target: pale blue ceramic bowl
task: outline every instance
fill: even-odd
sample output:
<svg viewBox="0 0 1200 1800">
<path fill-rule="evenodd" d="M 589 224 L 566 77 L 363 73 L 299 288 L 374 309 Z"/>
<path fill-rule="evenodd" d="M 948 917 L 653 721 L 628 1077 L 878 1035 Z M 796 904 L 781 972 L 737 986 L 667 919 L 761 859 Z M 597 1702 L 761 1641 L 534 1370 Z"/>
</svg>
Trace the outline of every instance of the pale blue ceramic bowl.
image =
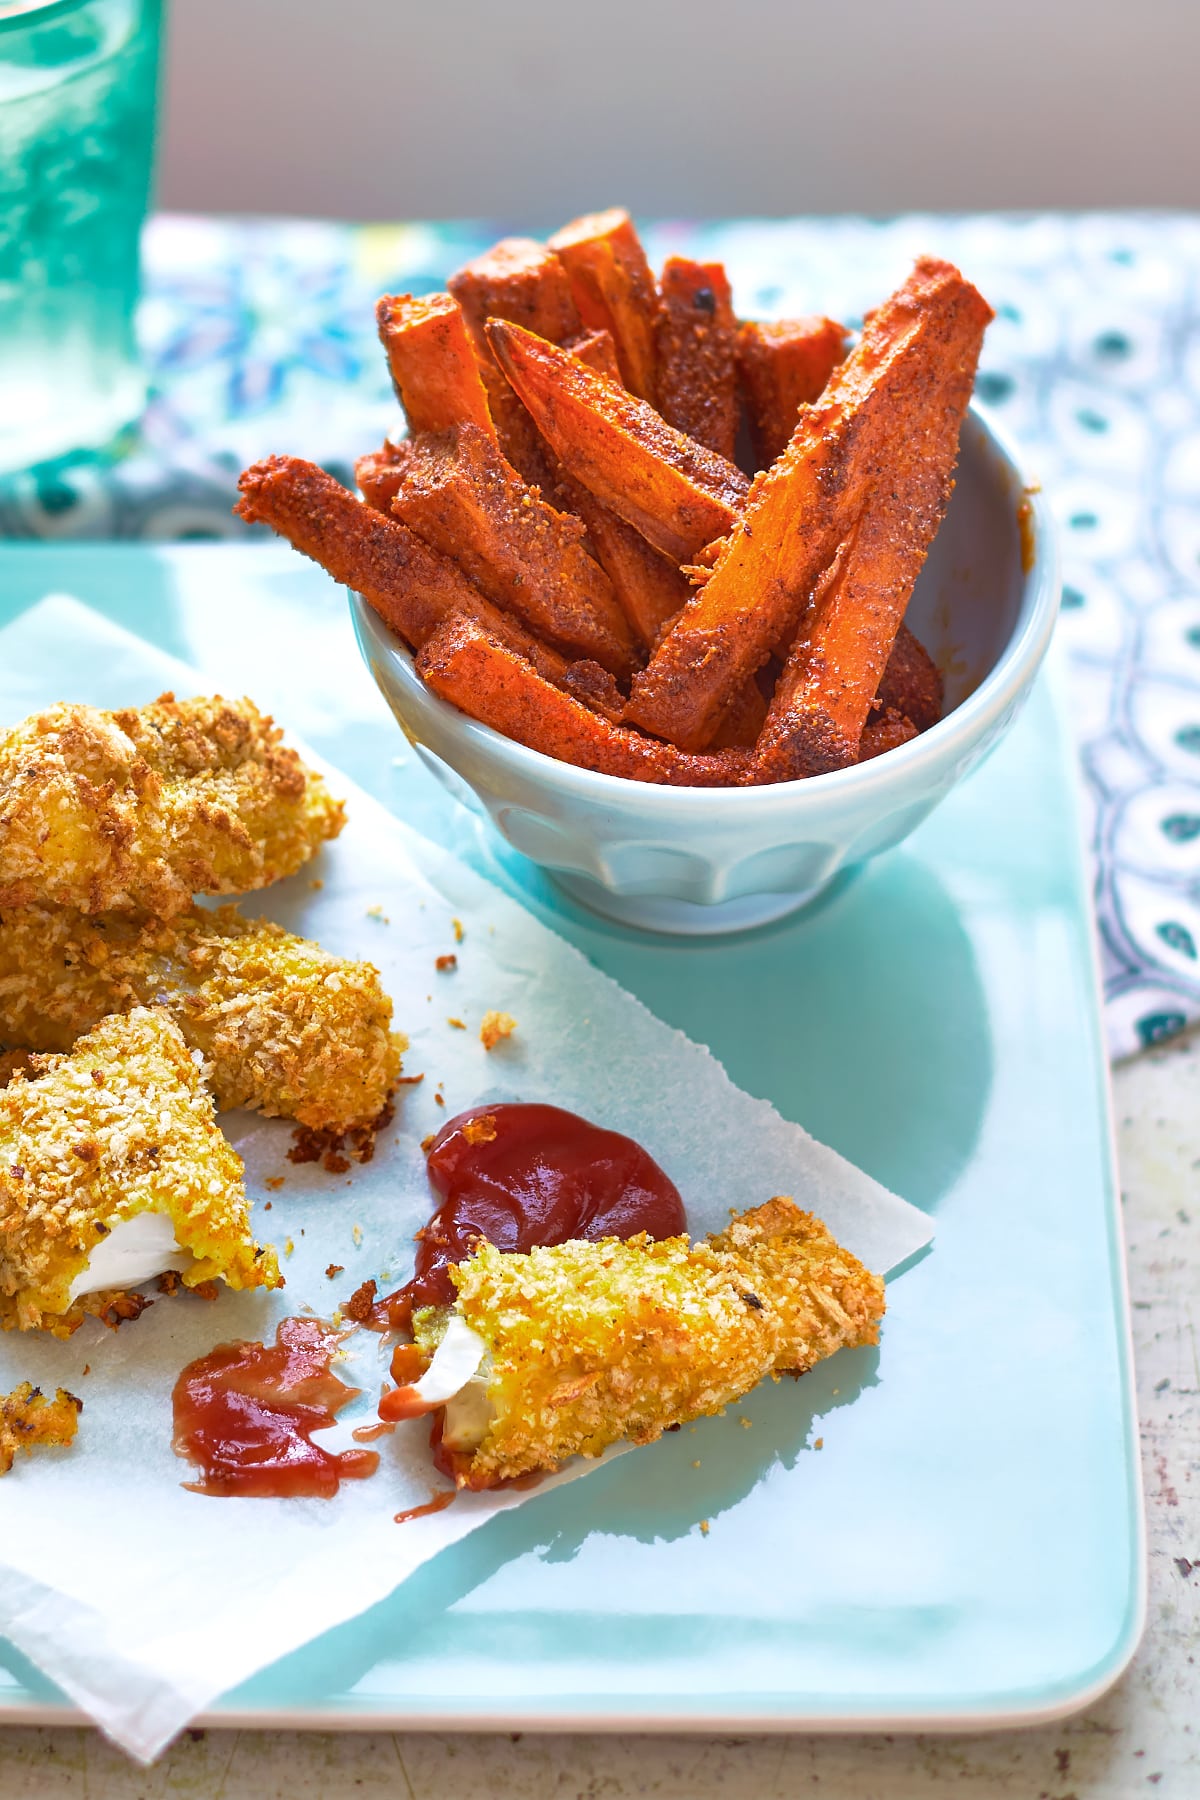
<svg viewBox="0 0 1200 1800">
<path fill-rule="evenodd" d="M 549 871 L 576 900 L 609 917 L 637 927 L 688 935 L 742 929 L 781 917 L 808 903 L 842 871 L 896 846 L 996 746 L 1027 696 L 1051 637 L 1061 586 L 1053 522 L 1044 500 L 995 426 L 975 407 L 964 424 L 956 491 L 911 600 L 907 621 L 941 667 L 946 685 L 946 716 L 921 737 L 866 764 L 799 781 L 745 789 L 681 789 L 635 782 L 572 767 L 511 741 L 441 701 L 421 683 L 408 650 L 358 595 L 349 596 L 356 633 L 366 663 L 415 751 L 455 796 L 486 816 L 509 844 Z"/>
</svg>

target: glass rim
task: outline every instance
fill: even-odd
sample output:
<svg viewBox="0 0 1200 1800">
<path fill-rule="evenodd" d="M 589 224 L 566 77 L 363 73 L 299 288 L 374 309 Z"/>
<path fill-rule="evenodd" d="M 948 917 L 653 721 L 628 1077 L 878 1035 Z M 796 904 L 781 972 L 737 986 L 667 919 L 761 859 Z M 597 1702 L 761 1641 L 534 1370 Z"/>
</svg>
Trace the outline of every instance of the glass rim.
<svg viewBox="0 0 1200 1800">
<path fill-rule="evenodd" d="M 0 35 L 13 30 L 35 28 L 42 24 L 67 15 L 92 4 L 92 0 L 39 0 L 32 0 L 32 3 L 15 12 L 0 11 Z"/>
</svg>

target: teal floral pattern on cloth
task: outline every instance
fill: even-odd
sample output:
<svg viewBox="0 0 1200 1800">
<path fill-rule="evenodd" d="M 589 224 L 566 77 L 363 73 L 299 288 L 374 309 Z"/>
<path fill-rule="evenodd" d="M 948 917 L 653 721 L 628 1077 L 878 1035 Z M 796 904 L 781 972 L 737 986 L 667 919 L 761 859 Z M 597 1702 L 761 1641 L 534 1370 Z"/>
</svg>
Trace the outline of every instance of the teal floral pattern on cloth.
<svg viewBox="0 0 1200 1800">
<path fill-rule="evenodd" d="M 1118 1057 L 1166 1039 L 1200 1017 L 1200 217 L 1138 214 L 839 219 L 660 226 L 645 232 L 652 259 L 683 252 L 726 261 L 740 313 L 765 317 L 820 310 L 855 325 L 923 250 L 956 260 L 996 306 L 979 376 L 978 396 L 1017 440 L 1050 497 L 1062 528 L 1064 603 L 1061 631 L 1071 666 L 1087 834 L 1092 851 L 1110 1051 Z M 226 221 L 160 216 L 148 226 L 141 331 L 153 392 L 142 424 L 113 460 L 50 467 L 0 483 L 0 535 L 59 539 L 232 537 L 246 530 L 230 513 L 239 468 L 273 449 L 308 455 L 351 482 L 353 459 L 395 423 L 395 408 L 373 327 L 373 299 L 384 290 L 427 291 L 499 234 L 501 227 L 427 225 L 355 227 L 299 222 Z"/>
</svg>

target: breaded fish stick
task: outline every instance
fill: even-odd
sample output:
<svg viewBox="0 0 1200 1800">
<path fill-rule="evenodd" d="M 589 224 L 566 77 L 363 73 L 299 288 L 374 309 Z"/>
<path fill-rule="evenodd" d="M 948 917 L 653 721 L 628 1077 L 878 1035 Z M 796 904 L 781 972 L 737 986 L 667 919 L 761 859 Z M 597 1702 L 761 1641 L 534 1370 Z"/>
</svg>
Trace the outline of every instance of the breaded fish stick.
<svg viewBox="0 0 1200 1800">
<path fill-rule="evenodd" d="M 37 1058 L 31 1073 L 15 1075 L 0 1092 L 0 1327 L 44 1329 L 68 1337 L 88 1313 L 106 1313 L 124 1290 L 162 1269 L 175 1267 L 188 1287 L 219 1278 L 235 1289 L 281 1285 L 274 1250 L 254 1243 L 240 1160 L 216 1125 L 212 1099 L 178 1028 L 164 1010 L 140 1008 L 124 1016 L 107 1017 L 66 1055 Z"/>
<path fill-rule="evenodd" d="M 566 268 L 572 294 L 585 328 L 610 330 L 625 387 L 654 406 L 658 399 L 655 340 L 659 303 L 653 276 L 633 223 L 625 209 L 615 208 L 573 220 L 548 240 L 548 246 Z"/>
<path fill-rule="evenodd" d="M 477 359 L 458 302 L 445 293 L 416 298 L 410 295 L 384 296 L 377 302 L 376 316 L 380 339 L 386 353 L 395 390 L 412 431 L 441 431 L 467 420 L 493 438 L 495 432 Z"/>
<path fill-rule="evenodd" d="M 734 348 L 736 328 L 730 287 L 724 265 L 674 257 L 665 261 L 661 276 L 661 306 L 657 334 L 659 410 L 668 423 L 732 463 L 734 457 L 738 414 Z"/>
<path fill-rule="evenodd" d="M 821 315 L 766 323 L 747 320 L 739 329 L 734 350 L 758 467 L 765 470 L 785 450 L 799 419 L 800 406 L 816 402 L 842 355 L 847 333 L 843 326 Z"/>
<path fill-rule="evenodd" d="M 425 644 L 415 660 L 418 672 L 433 691 L 468 715 L 521 744 L 563 762 L 630 779 L 680 786 L 732 786 L 749 776 L 754 762 L 749 754 L 733 750 L 693 757 L 614 723 L 541 677 L 524 658 L 516 655 L 469 617 L 449 619 Z"/>
<path fill-rule="evenodd" d="M 629 674 L 635 657 L 632 635 L 606 574 L 584 548 L 585 529 L 577 518 L 557 511 L 514 472 L 491 439 L 468 423 L 444 433 L 415 438 L 392 509 L 397 518 L 440 552 L 455 561 L 494 605 L 517 616 L 526 627 L 567 655 L 594 660 L 615 674 Z"/>
<path fill-rule="evenodd" d="M 266 920 L 243 918 L 232 906 L 213 911 L 196 907 L 170 921 L 121 914 L 83 915 L 73 910 L 31 907 L 0 914 L 0 1041 L 43 1052 L 64 1052 L 105 1016 L 143 1005 L 161 1005 L 175 1020 L 188 1047 L 205 1057 L 205 1075 L 220 1110 L 246 1106 L 270 1116 L 293 1117 L 312 1129 L 345 1131 L 377 1118 L 399 1073 L 404 1039 L 390 1030 L 392 1005 L 372 964 L 340 958 Z"/>
<path fill-rule="evenodd" d="M 632 723 L 689 751 L 709 746 L 733 697 L 776 648 L 788 641 L 877 484 L 882 494 L 893 492 L 896 459 L 930 395 L 948 381 L 955 394 L 969 389 L 990 307 L 953 266 L 926 257 L 897 292 L 868 317 L 859 344 L 834 373 L 818 402 L 804 410 L 784 455 L 756 483 L 740 518 L 720 548 L 712 571 L 634 681 L 628 716 Z"/>
<path fill-rule="evenodd" d="M 319 466 L 294 457 L 273 456 L 251 466 L 238 478 L 242 497 L 235 510 L 248 521 L 265 523 L 324 568 L 335 580 L 363 595 L 380 617 L 414 649 L 419 649 L 450 613 L 469 612 L 552 681 L 562 674 L 566 660 L 488 602 L 458 566 L 394 518 L 384 515 L 357 498 Z"/>
<path fill-rule="evenodd" d="M 110 712 L 64 703 L 32 717 L 0 737 L 0 910 L 44 901 L 92 912 L 141 908 L 165 918 L 189 907 L 195 893 L 226 894 L 259 889 L 293 873 L 344 825 L 344 811 L 319 776 L 282 742 L 282 732 L 248 700 L 201 698 L 179 702 L 169 692 L 148 707 Z"/>
<path fill-rule="evenodd" d="M 711 541 L 729 531 L 740 514 L 750 484 L 737 467 L 666 424 L 653 407 L 591 369 L 569 353 L 510 324 L 493 321 L 487 327 L 488 339 L 503 369 L 546 440 L 567 471 L 677 563 L 694 556 Z"/>
<path fill-rule="evenodd" d="M 875 1344 L 884 1307 L 884 1283 L 834 1240 L 820 1221 L 781 1197 L 733 1219 L 726 1231 L 694 1246 L 686 1238 L 574 1241 L 524 1254 L 502 1252 L 486 1242 L 450 1272 L 458 1292 L 455 1307 L 422 1309 L 413 1319 L 417 1344 L 428 1355 L 449 1340 L 456 1360 L 465 1356 L 469 1376 L 446 1405 L 440 1446 L 460 1488 L 483 1489 L 537 1471 L 553 1471 L 574 1454 L 595 1456 L 620 1438 L 646 1444 L 669 1428 L 724 1409 L 766 1377 L 805 1371 L 840 1348 Z M 381 1416 L 406 1417 L 405 1389 L 383 1398 Z M 463 1327 L 476 1336 L 480 1354 L 473 1374 Z"/>
</svg>

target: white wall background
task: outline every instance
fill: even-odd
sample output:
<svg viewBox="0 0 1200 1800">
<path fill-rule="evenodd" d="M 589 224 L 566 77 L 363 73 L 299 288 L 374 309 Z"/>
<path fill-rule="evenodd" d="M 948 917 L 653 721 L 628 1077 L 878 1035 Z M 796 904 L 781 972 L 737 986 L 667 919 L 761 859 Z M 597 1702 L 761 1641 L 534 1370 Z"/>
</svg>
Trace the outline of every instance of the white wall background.
<svg viewBox="0 0 1200 1800">
<path fill-rule="evenodd" d="M 926 208 L 1200 204 L 1200 0 L 854 0 L 512 0 L 171 0 L 165 134 L 158 191 L 164 206 L 386 219 L 489 215 L 537 228 L 618 199 L 642 215 L 714 215 Z"/>
</svg>

